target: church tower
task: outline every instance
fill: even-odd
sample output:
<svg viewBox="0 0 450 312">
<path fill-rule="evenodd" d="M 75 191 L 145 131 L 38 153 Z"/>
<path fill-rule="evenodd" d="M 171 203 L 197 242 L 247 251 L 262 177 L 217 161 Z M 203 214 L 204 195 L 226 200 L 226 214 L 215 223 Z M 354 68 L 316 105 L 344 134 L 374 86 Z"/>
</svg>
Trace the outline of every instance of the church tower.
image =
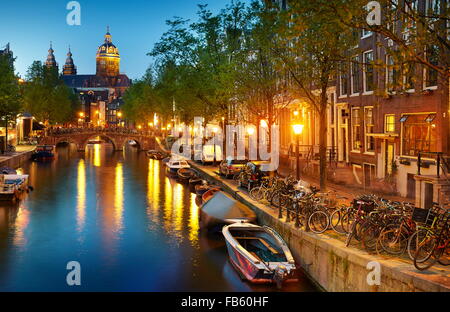
<svg viewBox="0 0 450 312">
<path fill-rule="evenodd" d="M 58 71 L 58 65 L 55 59 L 53 47 L 52 49 L 52 43 L 50 43 L 50 49 L 48 50 L 49 54 L 48 53 L 47 59 L 45 63 L 46 67 L 50 69 L 51 68 L 56 68 Z"/>
<path fill-rule="evenodd" d="M 67 57 L 66 62 L 63 68 L 63 75 L 67 76 L 68 75 L 77 75 L 77 69 L 75 65 L 74 64 L 70 47 L 69 48 L 69 52 L 67 53 Z"/>
<path fill-rule="evenodd" d="M 104 77 L 117 77 L 120 73 L 120 57 L 119 52 L 115 45 L 112 42 L 112 37 L 109 31 L 109 25 L 105 37 L 105 42 L 98 48 L 96 58 L 96 62 L 97 66 L 96 75 Z"/>
</svg>

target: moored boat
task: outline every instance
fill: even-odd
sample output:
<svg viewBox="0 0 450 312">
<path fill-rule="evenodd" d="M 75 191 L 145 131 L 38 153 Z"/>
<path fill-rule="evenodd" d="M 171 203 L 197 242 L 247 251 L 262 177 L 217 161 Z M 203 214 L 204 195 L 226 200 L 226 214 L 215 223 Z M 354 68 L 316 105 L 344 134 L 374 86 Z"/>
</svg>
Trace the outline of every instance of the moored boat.
<svg viewBox="0 0 450 312">
<path fill-rule="evenodd" d="M 51 145 L 40 145 L 42 146 L 37 146 L 36 149 L 31 156 L 31 160 L 34 161 L 50 161 L 54 159 L 55 157 L 55 146 Z"/>
<path fill-rule="evenodd" d="M 185 168 L 190 168 L 190 165 L 184 160 L 171 160 L 167 163 L 166 164 L 167 172 L 172 175 L 177 175 L 178 170 Z"/>
<path fill-rule="evenodd" d="M 161 151 L 155 150 L 150 150 L 146 152 L 146 154 L 150 159 L 161 160 L 162 160 L 167 157 L 167 154 Z"/>
<path fill-rule="evenodd" d="M 177 171 L 177 174 L 178 178 L 181 182 L 188 183 L 189 183 L 189 180 L 197 175 L 197 174 L 194 169 L 190 168 L 182 168 Z"/>
<path fill-rule="evenodd" d="M 0 175 L 0 201 L 13 201 L 19 198 L 21 194 L 29 190 L 28 182 L 29 176 L 27 175 L 9 175 L 3 174 L 5 175 Z"/>
<path fill-rule="evenodd" d="M 200 196 L 200 197 L 211 188 L 208 184 L 203 181 L 203 184 L 199 184 L 195 186 L 195 189 L 196 195 Z"/>
<path fill-rule="evenodd" d="M 202 202 L 205 203 L 214 196 L 217 192 L 221 191 L 221 189 L 216 187 L 212 187 L 202 195 Z"/>
<path fill-rule="evenodd" d="M 204 182 L 203 181 L 200 177 L 196 176 L 195 176 L 189 179 L 189 189 L 192 193 L 196 193 L 195 187 L 198 185 L 200 185 Z"/>
<path fill-rule="evenodd" d="M 231 224 L 237 222 L 256 222 L 256 214 L 248 207 L 221 191 L 217 191 L 213 196 L 203 203 L 200 210 L 200 228 L 205 229 L 214 230 L 226 224 Z"/>
<path fill-rule="evenodd" d="M 287 245 L 277 232 L 268 227 L 263 227 L 247 223 L 236 223 L 223 227 L 222 232 L 226 241 L 230 261 L 241 276 L 245 279 L 253 283 L 276 283 L 280 289 L 284 282 L 298 281 L 297 270 L 293 256 Z"/>
</svg>

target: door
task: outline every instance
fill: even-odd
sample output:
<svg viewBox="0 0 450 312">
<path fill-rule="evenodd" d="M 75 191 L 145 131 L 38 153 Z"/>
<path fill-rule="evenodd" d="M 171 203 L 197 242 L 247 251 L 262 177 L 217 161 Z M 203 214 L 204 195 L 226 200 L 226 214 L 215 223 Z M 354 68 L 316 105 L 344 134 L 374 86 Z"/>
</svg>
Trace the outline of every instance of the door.
<svg viewBox="0 0 450 312">
<path fill-rule="evenodd" d="M 346 128 L 341 128 L 342 133 L 342 137 L 340 149 L 342 150 L 342 161 L 346 162 L 347 160 L 347 150 L 346 145 L 347 147 L 346 132 Z"/>
<path fill-rule="evenodd" d="M 394 151 L 395 153 L 394 143 L 388 143 L 388 141 L 386 146 L 385 165 L 385 176 L 391 175 L 393 171 Z"/>
<path fill-rule="evenodd" d="M 425 183 L 425 189 L 424 204 L 424 208 L 427 209 L 431 209 L 433 206 L 433 184 L 429 183 Z"/>
<path fill-rule="evenodd" d="M 407 174 L 407 197 L 413 199 L 416 197 L 416 182 L 414 178 L 415 174 Z"/>
</svg>

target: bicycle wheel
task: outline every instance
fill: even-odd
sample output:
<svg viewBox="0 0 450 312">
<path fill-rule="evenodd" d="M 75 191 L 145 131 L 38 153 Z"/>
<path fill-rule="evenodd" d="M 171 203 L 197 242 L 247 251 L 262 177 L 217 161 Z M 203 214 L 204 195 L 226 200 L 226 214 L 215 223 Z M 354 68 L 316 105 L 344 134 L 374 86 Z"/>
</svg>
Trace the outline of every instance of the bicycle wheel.
<svg viewBox="0 0 450 312">
<path fill-rule="evenodd" d="M 413 234 L 412 234 L 408 241 L 407 250 L 408 255 L 411 260 L 414 261 L 415 255 L 419 246 L 420 246 L 422 242 L 424 242 L 426 238 L 432 235 L 433 233 L 427 229 L 423 228 L 418 230 Z"/>
<path fill-rule="evenodd" d="M 450 265 L 450 245 L 444 250 L 443 250 L 442 254 L 439 258 L 438 262 L 442 265 L 446 266 Z"/>
<path fill-rule="evenodd" d="M 389 254 L 394 255 L 399 255 L 403 254 L 406 250 L 408 243 L 409 238 L 407 233 L 400 228 L 392 229 L 386 229 L 381 232 L 379 238 L 379 242 L 382 249 Z"/>
<path fill-rule="evenodd" d="M 352 239 L 355 234 L 356 228 L 356 222 L 353 222 L 351 225 L 349 232 L 349 235 L 348 233 L 346 241 L 345 244 L 347 248 L 349 246 Z"/>
<path fill-rule="evenodd" d="M 319 210 L 312 213 L 310 217 L 309 216 L 308 224 L 311 231 L 317 234 L 319 234 L 323 233 L 328 229 L 329 225 L 329 216 L 324 212 Z"/>
<path fill-rule="evenodd" d="M 330 217 L 330 223 L 331 229 L 340 234 L 346 234 L 346 232 L 343 227 L 342 224 L 341 220 L 343 215 L 343 211 L 340 209 L 338 209 L 333 212 Z"/>
<path fill-rule="evenodd" d="M 439 260 L 440 254 L 443 250 L 438 248 L 438 241 L 435 236 L 430 236 L 418 246 L 416 253 L 414 257 L 414 266 L 419 270 L 425 270 L 431 267 Z"/>
<path fill-rule="evenodd" d="M 262 199 L 263 194 L 261 188 L 262 187 L 254 187 L 249 193 L 250 197 L 254 200 L 259 201 Z"/>
<path fill-rule="evenodd" d="M 380 227 L 376 224 L 366 224 L 361 227 L 360 235 L 362 244 L 364 248 L 365 248 L 367 252 L 372 253 L 376 250 L 376 246 L 377 242 L 380 232 Z"/>
</svg>

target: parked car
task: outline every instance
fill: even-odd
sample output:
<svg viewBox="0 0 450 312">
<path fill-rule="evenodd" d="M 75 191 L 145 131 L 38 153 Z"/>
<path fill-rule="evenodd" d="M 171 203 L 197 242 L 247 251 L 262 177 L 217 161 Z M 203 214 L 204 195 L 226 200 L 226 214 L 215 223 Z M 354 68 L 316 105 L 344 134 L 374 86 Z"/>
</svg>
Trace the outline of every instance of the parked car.
<svg viewBox="0 0 450 312">
<path fill-rule="evenodd" d="M 261 168 L 264 165 L 268 165 L 271 163 L 267 161 L 253 161 L 247 163 L 245 168 L 246 174 L 242 175 L 239 181 L 239 187 L 245 188 L 249 191 L 260 184 L 262 177 L 268 176 L 272 174 L 276 174 L 276 171 L 270 172 L 266 171 L 262 171 Z"/>
<path fill-rule="evenodd" d="M 227 178 L 232 178 L 235 174 L 239 173 L 242 169 L 248 162 L 248 160 L 224 160 L 220 163 L 219 168 L 219 173 Z"/>
</svg>

